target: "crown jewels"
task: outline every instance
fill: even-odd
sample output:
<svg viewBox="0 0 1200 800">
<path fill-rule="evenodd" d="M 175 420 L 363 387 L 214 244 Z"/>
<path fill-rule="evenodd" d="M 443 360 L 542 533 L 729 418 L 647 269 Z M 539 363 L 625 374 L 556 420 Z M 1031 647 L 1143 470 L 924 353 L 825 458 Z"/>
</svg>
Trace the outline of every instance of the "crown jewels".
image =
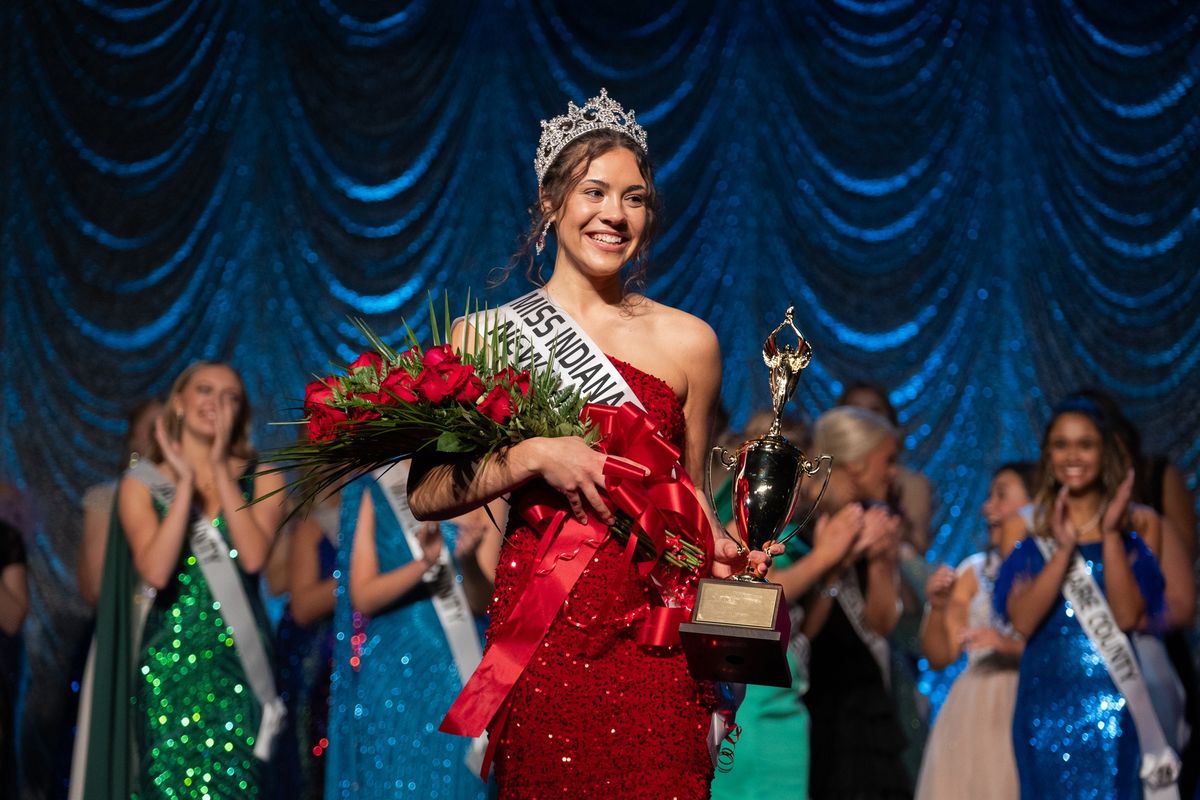
<svg viewBox="0 0 1200 800">
<path fill-rule="evenodd" d="M 619 103 L 608 97 L 606 89 L 602 88 L 600 94 L 579 107 L 570 101 L 565 115 L 541 121 L 542 133 L 534 163 L 540 189 L 545 174 L 563 148 L 579 136 L 595 130 L 610 129 L 626 134 L 636 142 L 643 152 L 647 152 L 647 138 L 645 129 L 636 122 L 634 110 L 626 111 Z"/>
</svg>

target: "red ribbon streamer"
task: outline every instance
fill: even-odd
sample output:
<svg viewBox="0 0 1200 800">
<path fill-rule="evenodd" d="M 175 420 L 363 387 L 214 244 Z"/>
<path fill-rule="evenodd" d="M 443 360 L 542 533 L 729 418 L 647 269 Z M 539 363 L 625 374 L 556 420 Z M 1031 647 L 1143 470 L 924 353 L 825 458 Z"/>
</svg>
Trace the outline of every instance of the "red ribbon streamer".
<svg viewBox="0 0 1200 800">
<path fill-rule="evenodd" d="M 440 725 L 440 731 L 476 738 L 495 720 L 491 743 L 482 773 L 486 780 L 494 748 L 507 718 L 509 696 L 593 555 L 609 536 L 607 526 L 594 515 L 583 525 L 568 512 L 564 496 L 544 486 L 524 492 L 519 513 L 541 536 L 534 564 L 528 572 L 505 626 L 494 636 L 482 660 Z M 630 404 L 619 407 L 588 405 L 583 412 L 602 434 L 597 448 L 611 456 L 621 456 L 648 467 L 651 475 L 612 457 L 605 463 L 606 491 L 613 504 L 635 522 L 624 557 L 632 560 L 636 536 L 644 533 L 660 555 L 672 537 L 683 536 L 704 549 L 706 571 L 713 560 L 713 543 L 707 514 L 697 498 L 693 484 L 679 464 L 680 451 L 657 433 L 657 425 L 641 410 Z M 678 626 L 691 611 L 685 608 L 653 608 L 638 635 L 638 644 L 668 646 L 678 643 Z M 655 574 L 670 589 L 683 577 L 677 570 Z M 644 578 L 659 568 L 657 560 L 639 563 L 639 571 Z"/>
</svg>

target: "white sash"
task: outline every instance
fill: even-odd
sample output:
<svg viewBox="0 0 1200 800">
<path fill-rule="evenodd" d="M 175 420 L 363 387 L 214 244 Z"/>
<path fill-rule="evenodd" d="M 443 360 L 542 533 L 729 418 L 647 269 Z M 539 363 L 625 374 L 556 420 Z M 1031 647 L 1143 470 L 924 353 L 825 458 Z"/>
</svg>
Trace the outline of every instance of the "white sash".
<svg viewBox="0 0 1200 800">
<path fill-rule="evenodd" d="M 1124 696 L 1134 724 L 1142 753 L 1140 775 L 1146 800 L 1179 800 L 1177 782 L 1181 766 L 1178 757 L 1168 744 L 1153 706 L 1134 651 L 1129 639 L 1116 624 L 1110 607 L 1081 554 L 1075 551 L 1060 591 L 1074 611 L 1076 619 L 1096 650 L 1100 654 L 1117 689 Z M 1042 537 L 1034 536 L 1035 542 L 1047 563 L 1057 548 Z"/>
<path fill-rule="evenodd" d="M 452 654 L 461 682 L 464 687 L 482 659 L 482 649 L 474 617 L 470 609 L 465 591 L 458 580 L 455 566 L 447 547 L 443 546 L 435 565 L 426 572 L 422 579 L 430 593 L 432 604 Z M 411 512 L 407 497 L 407 482 L 410 462 L 404 461 L 375 471 L 373 476 L 381 488 L 391 510 L 401 528 L 413 560 L 421 559 L 422 551 L 417 533 L 421 524 Z M 487 746 L 487 731 L 472 741 L 465 759 L 475 775 L 479 773 Z"/>
<path fill-rule="evenodd" d="M 235 646 L 247 680 L 262 709 L 262 715 L 254 749 L 255 757 L 263 761 L 269 760 L 274 739 L 281 732 L 286 714 L 286 706 L 276 690 L 272 666 L 262 642 L 238 569 L 233 562 L 225 540 L 208 519 L 198 515 L 193 518 L 189 540 L 190 545 L 212 594 L 219 605 L 223 618 L 233 635 Z M 129 473 L 145 483 L 158 501 L 169 508 L 175 494 L 175 487 L 154 467 L 142 460 Z"/>
<path fill-rule="evenodd" d="M 544 288 L 540 288 L 495 309 L 479 313 L 473 317 L 472 324 L 484 340 L 494 334 L 523 367 L 544 367 L 549 364 L 561 379 L 564 387 L 577 389 L 583 397 L 595 403 L 616 406 L 631 402 L 639 409 L 645 408 L 615 366 L 597 345 L 570 316 L 553 302 Z"/>
<path fill-rule="evenodd" d="M 885 688 L 890 692 L 891 684 L 890 647 L 887 639 L 869 628 L 865 620 L 865 602 L 859 585 L 856 571 L 852 568 L 836 582 L 829 592 L 836 600 L 859 638 L 867 648 L 879 668 Z"/>
</svg>

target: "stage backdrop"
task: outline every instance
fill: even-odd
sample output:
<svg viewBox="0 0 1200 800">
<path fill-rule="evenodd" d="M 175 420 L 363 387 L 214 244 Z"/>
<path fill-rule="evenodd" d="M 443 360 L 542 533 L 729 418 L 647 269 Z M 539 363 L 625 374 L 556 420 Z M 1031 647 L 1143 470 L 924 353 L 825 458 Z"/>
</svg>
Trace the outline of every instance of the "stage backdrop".
<svg viewBox="0 0 1200 800">
<path fill-rule="evenodd" d="M 846 381 L 867 378 L 888 386 L 906 431 L 906 460 L 936 482 L 931 558 L 953 562 L 981 545 L 979 509 L 993 465 L 1033 454 L 1051 403 L 1076 386 L 1097 385 L 1117 394 L 1144 432 L 1148 450 L 1169 453 L 1195 487 L 1200 451 L 1200 87 L 1200 22 L 1195 3 L 1076 0 L 858 0 L 637 3 L 464 2 L 356 3 L 344 0 L 79 2 L 8 2 L 0 16 L 0 137 L 3 226 L 0 475 L 28 490 L 35 512 L 29 536 L 34 606 L 29 620 L 25 752 L 29 796 L 46 796 L 62 778 L 59 719 L 70 705 L 69 674 L 86 620 L 73 580 L 82 489 L 114 476 L 126 411 L 198 358 L 228 359 L 244 374 L 255 406 L 258 443 L 279 442 L 265 422 L 291 417 L 307 378 L 363 348 L 345 317 L 354 313 L 394 337 L 405 315 L 421 328 L 427 292 L 462 298 L 508 258 L 537 189 L 532 164 L 540 120 L 607 88 L 645 124 L 665 203 L 666 232 L 655 251 L 650 294 L 709 320 L 723 343 L 726 401 L 737 424 L 768 401 L 760 342 L 791 302 L 816 354 L 797 395 L 809 415 L 829 407 Z M 527 286 L 517 276 L 484 297 L 501 303 Z"/>
</svg>

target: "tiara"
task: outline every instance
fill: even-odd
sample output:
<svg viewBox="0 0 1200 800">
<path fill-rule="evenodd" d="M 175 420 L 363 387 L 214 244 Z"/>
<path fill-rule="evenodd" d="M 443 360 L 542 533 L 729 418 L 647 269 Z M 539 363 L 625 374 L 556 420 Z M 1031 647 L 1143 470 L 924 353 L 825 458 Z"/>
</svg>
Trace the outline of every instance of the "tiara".
<svg viewBox="0 0 1200 800">
<path fill-rule="evenodd" d="M 542 132 L 534 164 L 540 188 L 545 174 L 564 147 L 580 136 L 595 130 L 608 129 L 627 134 L 643 151 L 647 153 L 647 138 L 645 129 L 636 122 L 634 110 L 626 111 L 619 103 L 608 97 L 606 89 L 602 88 L 599 94 L 580 107 L 570 101 L 565 115 L 541 121 Z"/>
</svg>

